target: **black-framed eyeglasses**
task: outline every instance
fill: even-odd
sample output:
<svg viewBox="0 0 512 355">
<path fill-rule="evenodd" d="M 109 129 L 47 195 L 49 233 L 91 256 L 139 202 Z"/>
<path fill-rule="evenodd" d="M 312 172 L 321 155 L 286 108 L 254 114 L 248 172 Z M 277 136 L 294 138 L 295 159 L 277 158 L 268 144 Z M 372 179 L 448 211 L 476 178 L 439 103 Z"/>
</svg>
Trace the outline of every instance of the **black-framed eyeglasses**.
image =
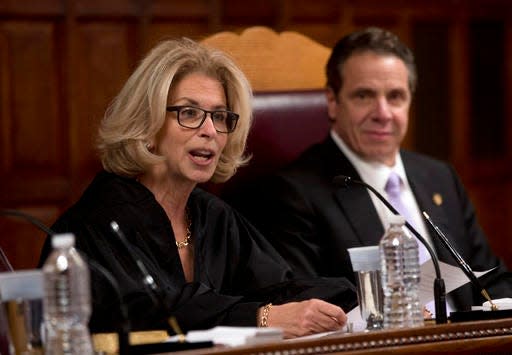
<svg viewBox="0 0 512 355">
<path fill-rule="evenodd" d="M 213 124 L 217 132 L 222 133 L 231 133 L 235 130 L 239 115 L 233 112 L 225 110 L 216 110 L 210 111 L 200 108 L 192 106 L 169 106 L 165 108 L 169 112 L 176 112 L 178 123 L 182 126 L 187 128 L 196 129 L 202 126 L 208 114 L 210 114 Z"/>
</svg>

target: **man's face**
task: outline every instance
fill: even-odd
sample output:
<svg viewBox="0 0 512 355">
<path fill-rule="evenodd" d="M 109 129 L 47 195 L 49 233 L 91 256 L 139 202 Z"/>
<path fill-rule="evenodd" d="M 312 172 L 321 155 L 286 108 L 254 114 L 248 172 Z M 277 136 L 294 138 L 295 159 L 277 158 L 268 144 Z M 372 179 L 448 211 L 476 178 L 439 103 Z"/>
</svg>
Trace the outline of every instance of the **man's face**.
<svg viewBox="0 0 512 355">
<path fill-rule="evenodd" d="M 397 57 L 390 55 L 381 55 L 369 51 L 352 55 L 345 62 L 341 72 L 343 84 L 337 96 L 330 89 L 327 94 L 329 116 L 334 120 L 333 129 L 355 153 L 365 160 L 380 162 L 389 166 L 394 165 L 396 154 L 407 130 L 408 122 L 408 115 L 412 96 L 408 83 L 408 70 L 403 61 Z"/>
</svg>

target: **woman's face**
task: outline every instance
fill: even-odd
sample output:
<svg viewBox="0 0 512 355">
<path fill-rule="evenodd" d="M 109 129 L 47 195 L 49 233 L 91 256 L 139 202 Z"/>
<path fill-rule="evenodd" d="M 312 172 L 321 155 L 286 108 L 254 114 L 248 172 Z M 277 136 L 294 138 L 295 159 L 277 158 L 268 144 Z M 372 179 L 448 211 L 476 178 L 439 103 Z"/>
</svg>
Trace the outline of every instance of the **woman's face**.
<svg viewBox="0 0 512 355">
<path fill-rule="evenodd" d="M 179 113 L 175 111 L 166 113 L 166 121 L 157 139 L 157 154 L 167 157 L 164 163 L 167 175 L 175 182 L 187 182 L 200 183 L 208 181 L 214 173 L 219 159 L 228 139 L 228 133 L 217 133 L 209 113 L 200 128 L 187 128 L 180 125 L 177 118 Z M 167 106 L 191 106 L 210 111 L 227 109 L 225 92 L 223 87 L 219 81 L 202 73 L 192 73 L 185 76 L 170 90 L 168 99 Z"/>
</svg>

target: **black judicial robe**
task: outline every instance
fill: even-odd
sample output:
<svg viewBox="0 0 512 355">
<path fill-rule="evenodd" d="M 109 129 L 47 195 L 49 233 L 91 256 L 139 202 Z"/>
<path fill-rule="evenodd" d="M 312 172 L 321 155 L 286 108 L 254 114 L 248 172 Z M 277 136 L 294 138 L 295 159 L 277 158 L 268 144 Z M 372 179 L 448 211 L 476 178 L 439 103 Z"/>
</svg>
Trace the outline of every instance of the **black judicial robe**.
<svg viewBox="0 0 512 355">
<path fill-rule="evenodd" d="M 146 329 L 166 327 L 166 319 L 173 314 L 184 331 L 192 329 L 203 329 L 218 325 L 255 326 L 257 308 L 269 302 L 276 304 L 313 298 L 320 298 L 338 304 L 347 312 L 357 304 L 353 286 L 344 278 L 318 278 L 307 280 L 294 280 L 288 265 L 259 232 L 242 216 L 219 198 L 199 188 L 194 189 L 187 204 L 192 222 L 192 236 L 194 252 L 194 282 L 186 284 L 171 225 L 164 211 L 147 188 L 133 179 L 124 178 L 107 172 L 100 172 L 77 203 L 64 213 L 51 228 L 57 232 L 71 232 L 75 234 L 77 247 L 87 258 L 100 264 L 110 272 L 118 283 L 122 301 L 126 305 L 132 329 Z M 119 299 L 107 279 L 93 267 L 91 271 L 93 310 L 90 325 L 92 331 L 107 331 L 117 328 L 122 322 L 119 304 Z M 126 249 L 110 229 L 109 225 L 112 220 L 117 222 L 127 238 L 135 254 L 144 264 L 154 278 L 160 289 L 156 297 L 143 284 L 143 275 Z M 41 266 L 52 248 L 48 237 L 41 253 Z"/>
</svg>

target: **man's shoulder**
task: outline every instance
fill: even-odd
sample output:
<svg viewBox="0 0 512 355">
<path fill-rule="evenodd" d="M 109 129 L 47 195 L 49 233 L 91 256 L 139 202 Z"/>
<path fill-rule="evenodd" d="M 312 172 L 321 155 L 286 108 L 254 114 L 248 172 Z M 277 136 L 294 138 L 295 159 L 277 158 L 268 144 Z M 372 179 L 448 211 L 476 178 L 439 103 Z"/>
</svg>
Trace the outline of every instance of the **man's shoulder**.
<svg viewBox="0 0 512 355">
<path fill-rule="evenodd" d="M 338 150 L 334 149 L 327 141 L 325 141 L 313 145 L 309 147 L 299 155 L 300 156 L 278 171 L 279 175 L 293 176 L 296 175 L 302 176 L 303 175 L 314 175 L 323 174 L 328 167 L 335 161 L 334 159 L 338 160 L 339 156 L 334 156 L 342 153 Z"/>
<path fill-rule="evenodd" d="M 413 152 L 401 151 L 401 155 L 405 170 L 409 179 L 417 183 L 427 186 L 431 186 L 434 184 L 437 186 L 442 185 L 447 191 L 460 184 L 460 179 L 454 167 L 448 162 L 424 154 Z"/>
<path fill-rule="evenodd" d="M 401 150 L 400 155 L 401 153 L 402 160 L 406 169 L 409 167 L 415 167 L 424 168 L 428 167 L 430 169 L 442 169 L 440 170 L 450 169 L 450 164 L 440 159 L 421 153 L 405 150 Z"/>
<path fill-rule="evenodd" d="M 285 195 L 297 193 L 304 197 L 307 196 L 322 196 L 333 189 L 332 179 L 336 175 L 340 165 L 340 161 L 339 157 L 333 156 L 333 152 L 323 143 L 319 143 L 309 147 L 295 160 L 275 172 L 264 177 L 259 181 L 257 191 L 262 194 Z"/>
<path fill-rule="evenodd" d="M 325 156 L 325 151 L 324 147 L 320 144 L 316 144 L 311 146 L 299 155 L 299 157 L 283 168 L 281 171 L 305 170 L 318 167 L 323 164 Z"/>
</svg>

